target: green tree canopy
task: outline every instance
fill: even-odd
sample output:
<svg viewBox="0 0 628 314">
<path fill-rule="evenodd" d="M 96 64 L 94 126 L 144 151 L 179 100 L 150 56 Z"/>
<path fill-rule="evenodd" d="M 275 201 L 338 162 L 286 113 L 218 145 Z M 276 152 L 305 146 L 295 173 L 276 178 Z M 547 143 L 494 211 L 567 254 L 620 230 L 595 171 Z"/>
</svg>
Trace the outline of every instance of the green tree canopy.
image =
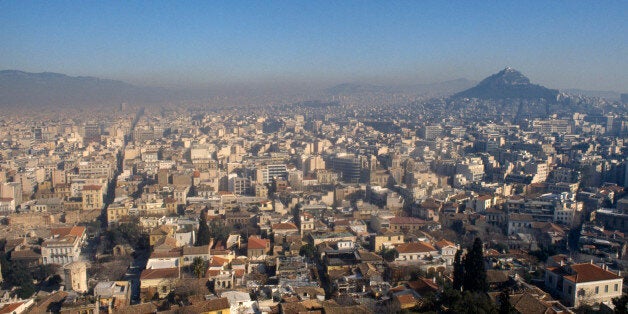
<svg viewBox="0 0 628 314">
<path fill-rule="evenodd" d="M 202 277 L 205 273 L 207 267 L 206 266 L 206 261 L 204 260 L 200 257 L 195 257 L 193 260 L 192 266 L 192 270 L 196 277 L 198 278 L 202 278 Z"/>
</svg>

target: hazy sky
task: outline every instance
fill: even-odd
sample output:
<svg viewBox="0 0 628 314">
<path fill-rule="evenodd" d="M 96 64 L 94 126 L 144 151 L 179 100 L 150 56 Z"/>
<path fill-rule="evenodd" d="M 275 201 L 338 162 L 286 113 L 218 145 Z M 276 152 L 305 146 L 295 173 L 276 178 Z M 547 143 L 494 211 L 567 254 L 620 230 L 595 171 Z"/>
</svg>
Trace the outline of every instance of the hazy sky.
<svg viewBox="0 0 628 314">
<path fill-rule="evenodd" d="M 536 82 L 551 87 L 628 91 L 628 1 L 408 1 L 198 1 L 6 1 L 0 1 L 0 69 L 14 69 L 36 72 L 50 71 L 73 75 L 85 75 L 116 79 L 143 84 L 199 86 L 227 82 L 308 82 L 329 83 L 363 81 L 384 83 L 433 82 L 464 77 L 477 81 L 510 65 L 519 70 Z"/>
</svg>

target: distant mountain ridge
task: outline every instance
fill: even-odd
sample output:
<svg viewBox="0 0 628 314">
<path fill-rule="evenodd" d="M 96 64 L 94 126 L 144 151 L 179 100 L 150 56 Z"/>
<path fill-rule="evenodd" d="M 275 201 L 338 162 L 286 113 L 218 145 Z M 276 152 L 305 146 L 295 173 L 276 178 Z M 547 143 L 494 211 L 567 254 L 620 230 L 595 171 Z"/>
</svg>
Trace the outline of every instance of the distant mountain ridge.
<svg viewBox="0 0 628 314">
<path fill-rule="evenodd" d="M 551 102 L 555 102 L 559 91 L 554 89 L 549 89 L 540 85 L 532 84 L 529 79 L 520 72 L 507 66 L 505 69 L 484 79 L 474 87 L 468 89 L 453 95 L 454 98 L 468 98 L 491 99 L 495 100 L 504 99 L 544 99 Z"/>
<path fill-rule="evenodd" d="M 560 91 L 572 95 L 581 95 L 587 97 L 594 97 L 603 98 L 611 100 L 620 100 L 621 94 L 621 93 L 614 91 L 603 91 L 593 90 L 573 89 L 565 89 Z"/>
<path fill-rule="evenodd" d="M 120 81 L 84 76 L 73 77 L 62 74 L 49 72 L 37 73 L 32 73 L 14 70 L 2 70 L 0 74 L 0 106 L 76 105 L 105 104 L 118 104 L 122 102 L 148 103 L 155 102 L 161 102 L 165 100 L 180 97 L 179 93 L 162 88 L 137 86 Z"/>
</svg>

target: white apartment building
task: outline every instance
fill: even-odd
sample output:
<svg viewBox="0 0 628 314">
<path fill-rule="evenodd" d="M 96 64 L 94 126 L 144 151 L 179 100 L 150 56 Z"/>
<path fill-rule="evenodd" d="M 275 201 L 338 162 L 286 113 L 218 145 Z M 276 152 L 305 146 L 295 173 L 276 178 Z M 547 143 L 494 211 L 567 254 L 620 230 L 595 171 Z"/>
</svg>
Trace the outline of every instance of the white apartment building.
<svg viewBox="0 0 628 314">
<path fill-rule="evenodd" d="M 553 293 L 559 296 L 566 306 L 577 307 L 584 304 L 604 303 L 609 304 L 613 298 L 622 296 L 623 277 L 604 268 L 591 263 L 564 265 L 556 267 L 548 267 L 545 272 L 545 286 Z"/>
<path fill-rule="evenodd" d="M 51 229 L 51 238 L 45 240 L 41 247 L 41 251 L 43 262 L 43 264 L 55 264 L 64 265 L 75 261 L 79 261 L 81 252 L 81 248 L 86 236 L 85 227 L 77 226 L 72 227 L 56 228 Z"/>
</svg>

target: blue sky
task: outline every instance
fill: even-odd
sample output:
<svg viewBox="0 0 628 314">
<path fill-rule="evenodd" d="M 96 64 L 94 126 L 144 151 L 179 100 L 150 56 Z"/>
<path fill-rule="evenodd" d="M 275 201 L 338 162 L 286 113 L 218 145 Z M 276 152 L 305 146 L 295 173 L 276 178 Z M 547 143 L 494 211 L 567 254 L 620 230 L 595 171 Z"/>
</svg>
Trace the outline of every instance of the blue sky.
<svg viewBox="0 0 628 314">
<path fill-rule="evenodd" d="M 511 65 L 530 77 L 532 81 L 552 87 L 628 91 L 628 1 L 304 1 L 10 1 L 0 1 L 0 68 L 39 72 L 45 71 L 118 79 L 146 85 L 195 86 L 222 83 L 278 82 L 309 82 L 323 84 L 358 81 L 393 84 L 412 82 L 435 82 L 463 77 L 478 80 Z"/>
</svg>

